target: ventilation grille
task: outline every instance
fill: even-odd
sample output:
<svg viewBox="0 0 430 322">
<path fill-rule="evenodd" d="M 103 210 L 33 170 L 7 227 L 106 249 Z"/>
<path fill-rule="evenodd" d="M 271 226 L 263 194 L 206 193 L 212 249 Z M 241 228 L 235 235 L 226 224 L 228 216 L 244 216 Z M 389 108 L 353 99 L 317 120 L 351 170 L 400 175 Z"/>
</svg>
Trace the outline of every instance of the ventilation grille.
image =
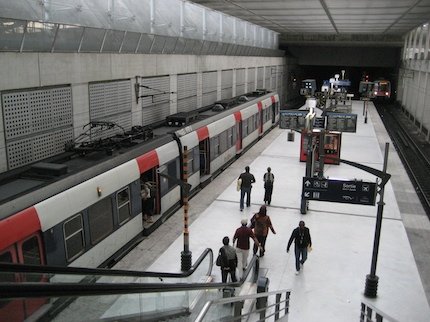
<svg viewBox="0 0 430 322">
<path fill-rule="evenodd" d="M 12 169 L 64 152 L 64 146 L 65 142 L 73 138 L 73 124 L 71 90 L 70 86 L 63 87 L 45 88 L 34 90 L 30 90 L 7 92 L 2 94 L 2 102 L 7 155 L 8 169 Z"/>
</svg>

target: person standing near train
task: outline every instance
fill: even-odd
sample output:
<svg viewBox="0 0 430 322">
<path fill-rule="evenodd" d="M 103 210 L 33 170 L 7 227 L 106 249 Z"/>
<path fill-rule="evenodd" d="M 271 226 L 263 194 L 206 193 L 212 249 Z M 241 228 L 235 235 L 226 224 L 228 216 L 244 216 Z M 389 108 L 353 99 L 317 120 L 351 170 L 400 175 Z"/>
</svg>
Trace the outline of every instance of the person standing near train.
<svg viewBox="0 0 430 322">
<path fill-rule="evenodd" d="M 272 174 L 271 169 L 272 168 L 268 167 L 266 172 L 263 177 L 264 183 L 265 194 L 264 197 L 264 203 L 268 205 L 270 205 L 273 191 L 274 177 L 273 172 Z"/>
<path fill-rule="evenodd" d="M 238 179 L 239 180 L 241 181 L 240 190 L 240 211 L 243 211 L 244 205 L 244 200 L 246 194 L 246 206 L 250 208 L 251 200 L 251 195 L 252 183 L 256 182 L 254 175 L 250 173 L 250 168 L 251 167 L 247 166 L 245 168 L 245 172 L 241 173 Z"/>
</svg>

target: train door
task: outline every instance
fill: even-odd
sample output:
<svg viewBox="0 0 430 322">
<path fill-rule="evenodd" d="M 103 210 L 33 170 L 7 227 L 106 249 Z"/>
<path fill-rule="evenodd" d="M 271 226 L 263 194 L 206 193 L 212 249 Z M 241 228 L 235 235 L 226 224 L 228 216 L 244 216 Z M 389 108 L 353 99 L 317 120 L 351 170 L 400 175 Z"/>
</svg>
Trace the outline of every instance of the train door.
<svg viewBox="0 0 430 322">
<path fill-rule="evenodd" d="M 271 113 L 272 123 L 273 125 L 276 121 L 276 113 L 277 115 L 276 106 L 276 102 L 272 102 L 271 109 Z"/>
<path fill-rule="evenodd" d="M 259 116 L 258 118 L 259 128 L 259 134 L 261 135 L 263 132 L 263 128 L 264 120 L 263 113 L 266 111 L 262 109 L 259 109 L 259 114 L 258 112 Z"/>
<path fill-rule="evenodd" d="M 211 174 L 210 173 L 210 149 L 209 138 L 207 138 L 199 142 L 199 146 L 200 164 L 200 177 Z"/>
<path fill-rule="evenodd" d="M 141 179 L 141 186 L 142 208 L 142 212 L 150 212 L 146 215 L 158 214 L 161 212 L 160 189 L 160 185 L 158 180 L 158 176 L 156 174 L 156 168 L 153 168 L 141 174 L 140 181 Z M 144 190 L 144 185 L 146 185 L 145 189 L 149 189 L 149 197 Z"/>
<path fill-rule="evenodd" d="M 4 262 L 37 265 L 45 265 L 41 236 L 39 234 L 35 234 L 13 245 L 0 254 L 0 261 Z M 47 299 L 41 298 L 34 299 L 14 300 L 6 302 L 0 302 L 0 321 L 22 321 L 30 316 L 43 305 L 47 302 Z M 20 282 L 41 282 L 46 281 L 46 277 L 38 274 L 1 274 L 1 281 Z"/>
<path fill-rule="evenodd" d="M 237 135 L 236 148 L 238 152 L 242 150 L 242 121 L 240 121 L 236 123 L 236 133 Z"/>
</svg>

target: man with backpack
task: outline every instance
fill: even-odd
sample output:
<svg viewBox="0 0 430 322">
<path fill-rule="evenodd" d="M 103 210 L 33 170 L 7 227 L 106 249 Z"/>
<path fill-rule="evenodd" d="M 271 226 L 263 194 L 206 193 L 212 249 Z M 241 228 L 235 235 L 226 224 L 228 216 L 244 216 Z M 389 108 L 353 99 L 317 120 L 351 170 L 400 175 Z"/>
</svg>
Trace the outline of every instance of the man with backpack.
<svg viewBox="0 0 430 322">
<path fill-rule="evenodd" d="M 274 176 L 272 172 L 270 167 L 268 167 L 266 172 L 263 177 L 264 183 L 265 194 L 264 197 L 264 203 L 268 205 L 270 205 L 273 191 Z"/>
</svg>

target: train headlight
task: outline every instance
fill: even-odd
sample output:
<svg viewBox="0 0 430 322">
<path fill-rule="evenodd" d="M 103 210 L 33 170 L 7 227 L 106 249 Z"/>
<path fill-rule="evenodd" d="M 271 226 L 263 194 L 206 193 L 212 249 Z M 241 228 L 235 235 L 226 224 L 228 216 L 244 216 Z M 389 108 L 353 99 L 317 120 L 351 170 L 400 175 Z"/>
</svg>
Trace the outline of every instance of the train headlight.
<svg viewBox="0 0 430 322">
<path fill-rule="evenodd" d="M 384 94 L 387 96 L 390 94 L 387 92 Z"/>
</svg>

